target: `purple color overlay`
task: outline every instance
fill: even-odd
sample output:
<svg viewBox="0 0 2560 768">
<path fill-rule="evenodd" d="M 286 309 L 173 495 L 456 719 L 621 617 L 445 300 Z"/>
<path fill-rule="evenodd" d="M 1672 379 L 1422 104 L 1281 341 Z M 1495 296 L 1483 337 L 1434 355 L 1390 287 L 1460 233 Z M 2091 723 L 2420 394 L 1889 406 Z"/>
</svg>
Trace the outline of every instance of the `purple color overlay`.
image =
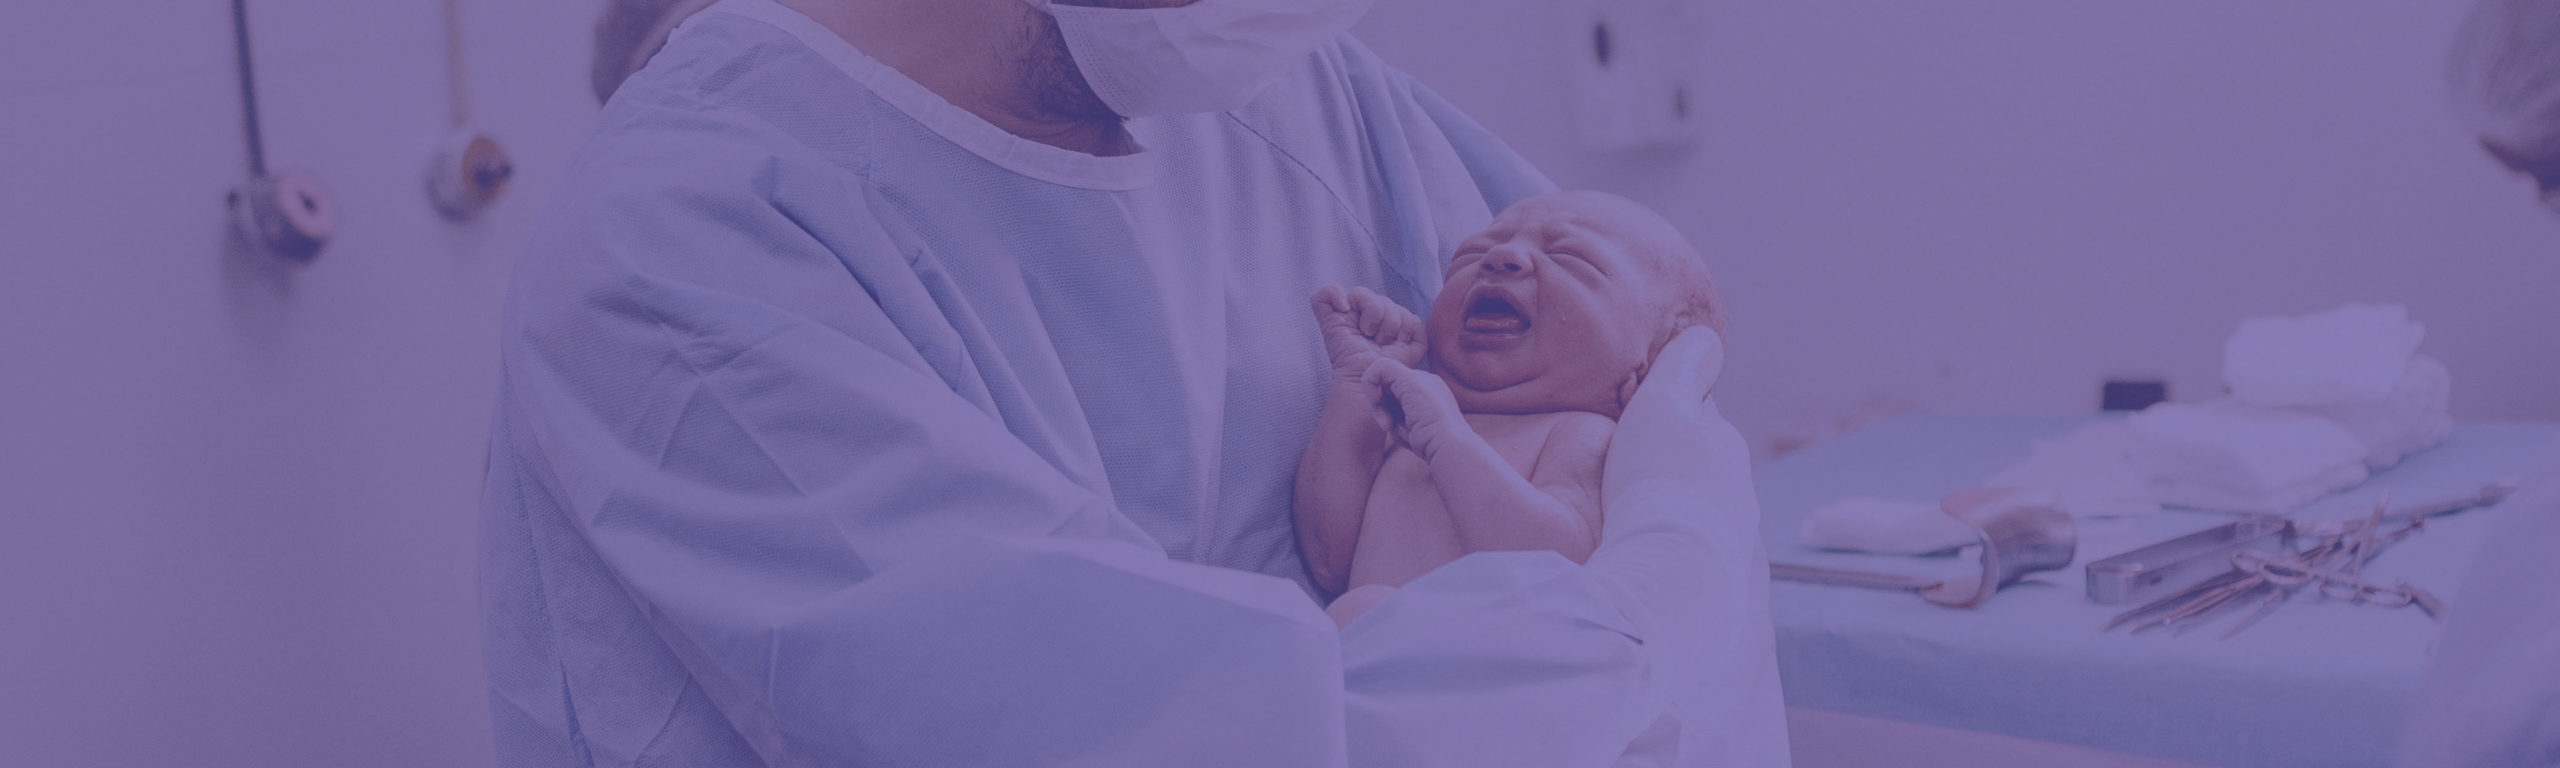
<svg viewBox="0 0 2560 768">
<path fill-rule="evenodd" d="M 596 118 L 588 58 L 601 3 L 460 1 L 470 113 L 513 157 L 513 184 L 475 219 L 451 221 L 429 205 L 421 170 L 452 129 L 443 9 L 435 3 L 249 2 L 268 165 L 321 178 L 337 212 L 337 234 L 314 263 L 286 267 L 228 240 L 223 195 L 247 176 L 227 9 L 220 4 L 34 4 L 0 34 L 0 234 L 0 349 L 10 353 L 0 407 L 0 765 L 494 765 L 478 585 L 481 488 L 498 379 L 499 311 L 517 252 Z M 1382 0 L 1353 34 L 1482 124 L 1562 186 L 1616 190 L 1660 210 L 1701 246 L 1732 304 L 1731 346 L 1717 400 L 1763 457 L 1906 411 L 2090 412 L 2106 379 L 2162 380 L 2176 401 L 2219 396 L 2222 340 L 2242 319 L 2372 300 L 2406 305 L 2456 380 L 2451 413 L 2464 420 L 2560 420 L 2560 222 L 2474 141 L 2449 106 L 2445 60 L 2462 4 L 2369 0 L 2303 5 L 2208 2 L 1702 3 L 1696 137 L 1686 146 L 1628 151 L 1591 146 L 1572 118 L 1580 0 Z M 1843 765 L 1924 751 L 1958 764 L 2150 761 L 1813 712 L 1793 719 L 1800 764 Z"/>
</svg>

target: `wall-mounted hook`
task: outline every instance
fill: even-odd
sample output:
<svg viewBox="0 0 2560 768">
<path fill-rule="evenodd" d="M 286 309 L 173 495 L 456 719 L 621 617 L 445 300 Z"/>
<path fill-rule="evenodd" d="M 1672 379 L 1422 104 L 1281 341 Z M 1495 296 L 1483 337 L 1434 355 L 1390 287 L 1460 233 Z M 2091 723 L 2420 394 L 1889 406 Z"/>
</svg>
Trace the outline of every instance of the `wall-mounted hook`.
<svg viewBox="0 0 2560 768">
<path fill-rule="evenodd" d="M 432 204 L 447 218 L 458 221 L 470 219 L 491 205 L 504 191 L 515 170 L 508 155 L 495 139 L 471 126 L 471 111 L 460 4 L 461 0 L 443 0 L 449 91 L 449 107 L 453 128 L 430 155 L 427 171 L 427 190 Z"/>
<path fill-rule="evenodd" d="M 233 229 L 247 242 L 278 258 L 299 263 L 315 260 L 337 231 L 337 215 L 324 186 L 315 178 L 305 174 L 289 173 L 276 176 L 260 176 L 233 189 L 226 200 Z"/>
<path fill-rule="evenodd" d="M 494 139 L 474 129 L 463 127 L 452 132 L 431 156 L 428 166 L 427 187 L 431 199 L 440 213 L 453 220 L 467 220 L 490 206 L 504 191 L 515 172 L 511 159 Z"/>
<path fill-rule="evenodd" d="M 270 174 L 267 167 L 244 0 L 232 0 L 236 66 L 240 87 L 250 180 L 230 190 L 225 203 L 233 230 L 244 242 L 281 259 L 301 264 L 316 259 L 334 235 L 338 219 L 325 187 L 315 178 L 303 173 Z"/>
</svg>

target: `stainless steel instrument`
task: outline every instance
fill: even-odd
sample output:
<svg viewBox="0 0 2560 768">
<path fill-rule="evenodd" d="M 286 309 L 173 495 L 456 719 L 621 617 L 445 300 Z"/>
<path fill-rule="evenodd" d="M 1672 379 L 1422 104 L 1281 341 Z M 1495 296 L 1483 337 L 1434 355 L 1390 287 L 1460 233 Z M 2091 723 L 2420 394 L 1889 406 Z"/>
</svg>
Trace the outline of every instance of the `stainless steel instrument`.
<svg viewBox="0 0 2560 768">
<path fill-rule="evenodd" d="M 2429 591 L 2405 581 L 2387 585 L 2364 579 L 2362 565 L 2388 546 L 2422 531 L 2428 518 L 2500 503 L 2517 488 L 2516 480 L 2492 483 L 2473 496 L 2391 512 L 2387 492 L 2364 517 L 2311 526 L 2283 525 L 2281 539 L 2297 535 L 2317 541 L 2296 553 L 2290 541 L 2272 550 L 2255 545 L 2269 537 L 2248 537 L 2218 528 L 2091 565 L 2091 594 L 2096 600 L 2102 588 L 2098 566 L 2121 558 L 2137 564 L 2161 563 L 2178 567 L 2149 569 L 2154 573 L 2174 569 L 2177 582 L 2203 575 L 2190 585 L 2176 589 L 2138 582 L 2142 568 L 2120 568 L 2117 575 L 2134 574 L 2137 596 L 2158 596 L 2109 620 L 2105 629 L 2135 623 L 2133 631 L 2175 625 L 2181 633 L 2248 599 L 2258 604 L 2222 635 L 2230 638 L 2284 605 L 2298 590 L 2313 589 L 2321 596 L 2353 604 L 2387 607 L 2415 605 L 2432 617 L 2442 619 L 2443 605 Z"/>
<path fill-rule="evenodd" d="M 2104 605 L 2148 602 L 2167 595 L 2180 593 L 2233 570 L 2232 555 L 2247 549 L 2278 555 L 2287 551 L 2293 532 L 2289 522 L 2272 516 L 2248 518 L 2092 562 L 2085 567 L 2089 600 Z"/>
</svg>

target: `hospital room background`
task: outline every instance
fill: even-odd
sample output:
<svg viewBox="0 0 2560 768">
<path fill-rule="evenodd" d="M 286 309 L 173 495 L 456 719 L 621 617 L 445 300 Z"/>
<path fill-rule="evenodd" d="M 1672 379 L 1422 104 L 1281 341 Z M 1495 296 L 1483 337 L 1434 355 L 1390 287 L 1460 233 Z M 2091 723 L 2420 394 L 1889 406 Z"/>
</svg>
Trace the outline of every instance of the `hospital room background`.
<svg viewBox="0 0 2560 768">
<path fill-rule="evenodd" d="M 512 157 L 514 179 L 486 209 L 461 220 L 438 213 L 421 182 L 431 155 L 454 131 L 445 6 L 435 0 L 253 0 L 247 4 L 268 165 L 321 180 L 339 218 L 337 236 L 307 265 L 226 249 L 225 193 L 247 176 L 229 5 L 225 2 L 20 2 L 0 32 L 1 317 L 0 524 L 0 765 L 474 766 L 492 762 L 475 587 L 479 491 L 496 380 L 498 310 L 516 246 L 598 110 L 587 80 L 599 0 L 460 0 L 459 52 L 471 122 Z M 1662 210 L 1704 249 L 1731 303 L 1730 360 L 1717 397 L 1765 463 L 1908 413 L 2095 413 L 2104 381 L 2163 381 L 2172 401 L 2216 397 L 2223 340 L 2242 319 L 2373 300 L 2404 305 L 2453 376 L 2452 413 L 2461 420 L 2560 420 L 2560 225 L 2470 138 L 2448 103 L 2446 67 L 2462 3 L 2361 0 L 2322 3 L 1690 0 L 1699 24 L 1674 36 L 1697 62 L 1682 82 L 1694 119 L 1681 135 L 1641 146 L 1606 140 L 1576 123 L 1591 1 L 1380 0 L 1356 36 L 1495 132 L 1563 186 L 1615 190 Z M 1806 740 L 1855 728 L 1815 724 L 1796 736 L 1802 764 L 1859 764 L 1857 750 Z"/>
</svg>

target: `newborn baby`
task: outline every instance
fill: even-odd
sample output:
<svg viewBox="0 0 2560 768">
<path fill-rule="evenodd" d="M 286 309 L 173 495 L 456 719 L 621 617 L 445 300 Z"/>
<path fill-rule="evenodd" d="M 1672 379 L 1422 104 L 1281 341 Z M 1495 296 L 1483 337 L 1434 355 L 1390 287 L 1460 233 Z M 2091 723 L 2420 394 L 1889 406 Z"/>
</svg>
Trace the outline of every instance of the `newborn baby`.
<svg viewBox="0 0 2560 768">
<path fill-rule="evenodd" d="M 1311 300 L 1334 368 L 1330 391 L 1296 478 L 1294 512 L 1300 542 L 1318 586 L 1341 595 L 1327 611 L 1345 626 L 1408 580 L 1474 551 L 1552 550 L 1583 563 L 1600 538 L 1600 470 L 1617 418 L 1655 353 L 1679 330 L 1698 324 L 1723 332 L 1723 309 L 1710 275 L 1683 236 L 1651 210 L 1615 195 L 1578 190 L 1521 200 L 1459 246 L 1426 320 L 1365 289 L 1322 288 Z M 1432 374 L 1415 370 L 1428 358 Z"/>
</svg>

